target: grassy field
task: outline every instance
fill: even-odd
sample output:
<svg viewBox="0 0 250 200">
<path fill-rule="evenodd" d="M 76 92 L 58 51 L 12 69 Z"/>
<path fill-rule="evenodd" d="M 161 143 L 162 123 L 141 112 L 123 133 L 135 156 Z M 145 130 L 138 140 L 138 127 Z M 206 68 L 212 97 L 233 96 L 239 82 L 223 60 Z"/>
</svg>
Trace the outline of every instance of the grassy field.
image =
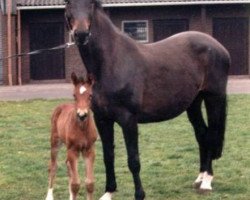
<svg viewBox="0 0 250 200">
<path fill-rule="evenodd" d="M 143 183 L 147 196 L 146 200 L 219 200 L 223 199 L 234 200 L 250 200 L 250 95 L 229 95 L 228 114 L 228 120 L 224 156 L 219 160 L 214 162 L 215 179 L 213 183 L 214 191 L 212 194 L 202 197 L 192 189 L 192 183 L 195 179 L 198 173 L 198 151 L 192 128 L 188 121 L 185 113 L 176 119 L 161 123 L 154 124 L 140 125 L 140 146 L 141 162 L 142 166 L 141 175 Z M 41 100 L 33 100 L 35 101 L 13 102 L 0 102 L 0 200 L 40 200 L 45 199 L 47 188 L 47 168 L 50 150 L 49 143 L 50 116 L 54 107 L 65 100 L 53 100 L 49 101 Z M 118 187 L 118 191 L 115 195 L 114 200 L 132 200 L 134 192 L 131 175 L 127 168 L 126 153 L 123 139 L 120 128 L 116 126 L 115 143 L 116 141 L 116 171 Z M 59 158 L 59 166 L 56 180 L 55 191 L 55 200 L 63 200 L 68 199 L 68 195 L 67 176 L 65 162 L 65 149 L 62 149 Z M 102 157 L 101 144 L 99 139 L 96 144 L 97 151 L 95 167 L 96 189 L 95 200 L 102 195 L 104 187 L 105 177 Z M 79 168 L 82 179 L 83 180 L 84 163 L 81 161 Z M 80 194 L 80 199 L 84 199 L 85 192 L 82 188 Z"/>
</svg>

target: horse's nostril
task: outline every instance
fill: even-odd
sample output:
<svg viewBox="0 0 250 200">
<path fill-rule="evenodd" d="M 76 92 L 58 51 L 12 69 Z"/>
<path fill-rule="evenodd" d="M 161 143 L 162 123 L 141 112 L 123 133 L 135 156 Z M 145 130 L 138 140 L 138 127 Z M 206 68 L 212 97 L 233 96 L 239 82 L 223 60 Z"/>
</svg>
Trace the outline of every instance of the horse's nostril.
<svg viewBox="0 0 250 200">
<path fill-rule="evenodd" d="M 73 35 L 76 39 L 79 35 L 79 32 L 75 30 L 73 34 Z"/>
<path fill-rule="evenodd" d="M 74 34 L 74 38 L 80 43 L 84 43 L 89 39 L 90 33 L 89 31 L 81 31 L 75 30 L 73 36 Z"/>
</svg>

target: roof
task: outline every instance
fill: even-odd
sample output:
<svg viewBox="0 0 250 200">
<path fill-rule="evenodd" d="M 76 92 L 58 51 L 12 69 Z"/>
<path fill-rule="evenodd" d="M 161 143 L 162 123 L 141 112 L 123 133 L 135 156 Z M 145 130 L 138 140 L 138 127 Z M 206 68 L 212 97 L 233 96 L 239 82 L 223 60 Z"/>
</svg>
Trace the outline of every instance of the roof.
<svg viewBox="0 0 250 200">
<path fill-rule="evenodd" d="M 163 5 L 161 6 L 174 5 L 201 5 L 222 4 L 232 4 L 249 3 L 250 5 L 250 0 L 101 0 L 103 4 L 104 7 L 119 7 L 140 6 L 158 6 Z M 17 0 L 17 5 L 19 9 L 32 9 L 59 8 L 64 8 L 64 0 Z"/>
</svg>

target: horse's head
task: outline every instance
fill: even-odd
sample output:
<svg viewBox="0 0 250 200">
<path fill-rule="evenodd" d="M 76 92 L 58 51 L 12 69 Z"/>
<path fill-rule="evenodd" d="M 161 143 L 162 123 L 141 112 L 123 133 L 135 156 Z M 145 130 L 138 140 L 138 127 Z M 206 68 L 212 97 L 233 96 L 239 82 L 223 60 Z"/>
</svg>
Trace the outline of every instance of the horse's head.
<svg viewBox="0 0 250 200">
<path fill-rule="evenodd" d="M 88 43 L 89 38 L 91 34 L 91 26 L 94 12 L 95 12 L 96 7 L 100 7 L 100 3 L 99 0 L 65 0 L 65 5 L 66 3 L 65 10 L 65 15 L 68 26 L 71 32 L 72 36 L 78 44 L 84 44 Z"/>
<path fill-rule="evenodd" d="M 83 121 L 87 117 L 90 112 L 92 95 L 92 87 L 94 83 L 94 81 L 92 77 L 90 76 L 89 75 L 86 81 L 81 77 L 77 77 L 75 73 L 74 72 L 71 74 L 71 78 L 74 85 L 74 93 L 73 93 L 75 101 L 76 110 L 78 118 Z"/>
</svg>

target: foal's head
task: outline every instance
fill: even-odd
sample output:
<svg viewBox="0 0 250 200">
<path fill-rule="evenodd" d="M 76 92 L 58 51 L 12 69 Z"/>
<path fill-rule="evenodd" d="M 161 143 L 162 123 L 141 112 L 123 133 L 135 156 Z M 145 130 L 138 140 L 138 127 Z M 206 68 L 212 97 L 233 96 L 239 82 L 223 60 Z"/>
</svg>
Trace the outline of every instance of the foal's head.
<svg viewBox="0 0 250 200">
<path fill-rule="evenodd" d="M 91 23 L 92 25 L 92 20 L 94 16 L 95 9 L 102 6 L 101 5 L 100 0 L 65 0 L 65 15 L 68 26 L 71 31 L 71 33 L 75 40 L 78 44 L 85 44 L 87 43 L 91 33 L 90 34 Z"/>
<path fill-rule="evenodd" d="M 87 117 L 90 111 L 92 95 L 92 88 L 94 81 L 92 77 L 90 76 L 88 76 L 87 80 L 85 80 L 81 77 L 77 77 L 75 73 L 74 72 L 71 74 L 71 78 L 74 85 L 74 91 L 73 95 L 75 100 L 76 112 L 77 112 L 77 116 L 82 122 Z"/>
</svg>

